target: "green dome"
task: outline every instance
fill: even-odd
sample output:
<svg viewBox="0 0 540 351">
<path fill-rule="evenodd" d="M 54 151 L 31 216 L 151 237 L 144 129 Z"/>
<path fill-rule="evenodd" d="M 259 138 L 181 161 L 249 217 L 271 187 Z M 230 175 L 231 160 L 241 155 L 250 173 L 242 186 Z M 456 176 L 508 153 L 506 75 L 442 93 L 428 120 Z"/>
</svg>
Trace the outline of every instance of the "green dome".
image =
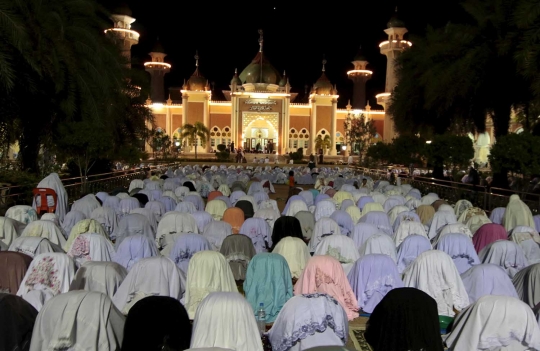
<svg viewBox="0 0 540 351">
<path fill-rule="evenodd" d="M 387 26 L 389 28 L 403 28 L 405 27 L 405 23 L 399 18 L 397 12 L 391 17 L 392 18 L 388 21 Z"/>
<path fill-rule="evenodd" d="M 323 72 L 321 76 L 314 85 L 313 88 L 314 89 L 316 94 L 321 95 L 331 95 L 332 93 L 333 87 L 330 81 L 327 77 L 324 72 Z"/>
<path fill-rule="evenodd" d="M 285 71 L 284 72 L 284 73 L 280 81 L 279 82 L 279 86 L 281 87 L 285 87 L 287 83 L 287 77 Z"/>
<path fill-rule="evenodd" d="M 360 46 L 355 56 L 353 61 L 367 61 L 367 58 L 364 56 Z"/>
<path fill-rule="evenodd" d="M 153 47 L 151 51 L 152 52 L 161 53 L 165 53 L 164 49 L 160 41 L 158 40 Z"/>
<path fill-rule="evenodd" d="M 280 81 L 281 77 L 279 73 L 273 65 L 259 52 L 253 60 L 240 74 L 239 79 L 244 83 L 257 83 L 276 84 Z M 261 77 L 261 60 L 262 62 L 262 80 Z"/>
</svg>

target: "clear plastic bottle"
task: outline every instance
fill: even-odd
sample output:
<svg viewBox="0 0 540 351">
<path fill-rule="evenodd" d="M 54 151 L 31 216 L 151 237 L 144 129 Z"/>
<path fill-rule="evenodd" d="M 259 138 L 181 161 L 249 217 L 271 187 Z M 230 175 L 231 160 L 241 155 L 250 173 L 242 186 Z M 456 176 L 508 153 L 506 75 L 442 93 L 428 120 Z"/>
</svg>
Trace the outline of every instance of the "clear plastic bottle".
<svg viewBox="0 0 540 351">
<path fill-rule="evenodd" d="M 266 331 L 266 314 L 263 303 L 260 303 L 259 308 L 257 312 L 257 323 L 260 334 L 263 335 Z"/>
</svg>

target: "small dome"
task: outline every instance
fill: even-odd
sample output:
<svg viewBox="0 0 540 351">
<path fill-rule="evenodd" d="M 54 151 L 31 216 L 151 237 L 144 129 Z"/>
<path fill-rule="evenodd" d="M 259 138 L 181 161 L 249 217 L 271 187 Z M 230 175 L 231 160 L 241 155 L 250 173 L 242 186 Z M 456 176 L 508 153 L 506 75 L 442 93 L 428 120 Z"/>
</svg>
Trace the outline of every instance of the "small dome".
<svg viewBox="0 0 540 351">
<path fill-rule="evenodd" d="M 238 85 L 239 86 L 243 85 L 242 84 L 242 82 L 238 76 L 237 72 L 235 69 L 235 73 L 232 79 L 231 80 L 231 85 L 234 84 Z"/>
<path fill-rule="evenodd" d="M 198 67 L 197 67 L 195 71 L 189 79 L 188 82 L 188 86 L 190 91 L 204 91 L 207 85 L 207 79 L 204 78 L 200 73 Z"/>
<path fill-rule="evenodd" d="M 321 95 L 331 95 L 333 91 L 333 87 L 330 81 L 327 77 L 324 72 L 323 72 L 321 76 L 316 82 L 313 86 L 313 89 L 316 94 Z"/>
<path fill-rule="evenodd" d="M 123 15 L 131 17 L 132 16 L 132 12 L 127 3 L 123 2 L 121 2 L 112 10 L 112 14 Z"/>
<path fill-rule="evenodd" d="M 158 40 L 153 47 L 151 51 L 151 52 L 160 53 L 165 53 L 164 49 L 160 41 Z"/>
<path fill-rule="evenodd" d="M 354 61 L 367 61 L 367 59 L 364 55 L 361 49 L 361 46 L 360 46 L 354 58 Z"/>
<path fill-rule="evenodd" d="M 396 11 L 390 19 L 387 24 L 387 27 L 390 28 L 403 28 L 405 27 L 405 23 L 399 18 L 396 8 Z"/>
<path fill-rule="evenodd" d="M 281 77 L 279 73 L 273 65 L 259 52 L 253 60 L 241 73 L 239 77 L 242 82 L 247 83 L 257 83 L 276 84 L 280 81 Z M 262 80 L 261 77 L 261 61 L 262 63 Z"/>
<path fill-rule="evenodd" d="M 288 80 L 286 75 L 285 70 L 283 74 L 283 75 L 280 81 L 279 82 L 279 87 L 285 87 L 287 83 L 287 79 Z"/>
</svg>

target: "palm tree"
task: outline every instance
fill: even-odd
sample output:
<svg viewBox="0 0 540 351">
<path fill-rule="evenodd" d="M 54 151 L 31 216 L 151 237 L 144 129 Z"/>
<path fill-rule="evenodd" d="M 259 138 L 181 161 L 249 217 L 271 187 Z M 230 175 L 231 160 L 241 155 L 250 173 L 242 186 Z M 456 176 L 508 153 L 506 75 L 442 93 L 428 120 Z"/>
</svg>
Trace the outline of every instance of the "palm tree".
<svg viewBox="0 0 540 351">
<path fill-rule="evenodd" d="M 187 138 L 190 144 L 195 146 L 195 159 L 197 159 L 197 150 L 198 140 L 200 140 L 201 146 L 205 147 L 210 134 L 209 129 L 201 122 L 196 122 L 193 124 L 185 124 L 182 128 L 182 137 Z"/>
<path fill-rule="evenodd" d="M 325 135 L 324 138 L 320 135 L 319 134 L 315 140 L 315 147 L 317 150 L 322 149 L 323 149 L 323 153 L 326 154 L 327 149 L 331 147 L 331 139 L 329 135 Z"/>
</svg>

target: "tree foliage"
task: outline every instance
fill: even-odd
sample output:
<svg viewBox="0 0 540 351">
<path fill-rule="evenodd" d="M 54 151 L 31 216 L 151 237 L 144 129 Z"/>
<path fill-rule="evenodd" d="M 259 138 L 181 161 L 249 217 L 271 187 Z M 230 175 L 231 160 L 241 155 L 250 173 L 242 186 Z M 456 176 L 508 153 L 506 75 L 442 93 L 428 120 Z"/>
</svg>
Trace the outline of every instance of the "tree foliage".
<svg viewBox="0 0 540 351">
<path fill-rule="evenodd" d="M 526 16 L 527 20 L 520 17 L 524 7 L 532 10 L 532 0 L 464 0 L 463 6 L 470 18 L 469 23 L 450 23 L 441 29 L 428 28 L 425 38 L 414 38 L 414 45 L 399 56 L 397 72 L 399 83 L 394 92 L 389 112 L 393 115 L 398 133 L 420 133 L 427 137 L 429 133 L 440 134 L 449 131 L 453 132 L 484 131 L 487 115 L 493 119 L 496 137 L 508 134 L 511 109 L 538 100 L 540 89 L 535 90 L 535 79 L 538 75 L 538 60 L 531 63 L 531 58 L 537 57 L 540 45 L 537 33 L 538 21 L 533 21 L 539 16 L 536 2 L 534 14 Z"/>
<path fill-rule="evenodd" d="M 331 146 L 331 139 L 329 135 L 325 135 L 324 138 L 320 135 L 318 135 L 315 140 L 315 148 L 318 150 L 322 149 L 324 154 Z"/>
<path fill-rule="evenodd" d="M 540 155 L 540 137 L 525 132 L 520 134 L 512 134 L 499 138 L 496 143 L 491 149 L 489 159 L 490 164 L 494 172 L 506 174 L 510 171 L 513 173 L 521 174 L 525 176 L 537 175 L 540 174 L 540 158 L 537 156 Z"/>
<path fill-rule="evenodd" d="M 392 150 L 391 145 L 380 141 L 373 145 L 372 145 L 367 149 L 366 156 L 372 159 L 377 162 L 382 163 L 389 163 L 392 157 Z"/>
<path fill-rule="evenodd" d="M 434 168 L 434 176 L 442 178 L 442 173 L 443 169 L 451 170 L 455 173 L 459 169 L 467 169 L 474 156 L 474 150 L 472 140 L 467 136 L 448 134 L 436 135 L 427 148 L 428 164 Z"/>
<path fill-rule="evenodd" d="M 18 141 L 20 146 L 20 158 L 22 169 L 38 172 L 38 160 L 40 151 L 52 150 L 63 151 L 71 150 L 88 159 L 101 147 L 87 136 L 92 135 L 109 146 L 106 154 L 121 153 L 126 145 L 145 137 L 146 122 L 151 119 L 151 114 L 140 99 L 141 89 L 134 86 L 126 62 L 113 38 L 103 32 L 112 25 L 105 19 L 109 17 L 108 13 L 93 0 L 30 0 L 26 1 L 0 0 L 0 102 L 1 110 L 0 124 L 14 125 L 13 133 L 0 135 L 5 142 Z"/>
<path fill-rule="evenodd" d="M 209 129 L 201 122 L 196 122 L 193 124 L 185 124 L 182 128 L 182 137 L 188 139 L 189 144 L 195 147 L 195 159 L 197 159 L 197 149 L 198 141 L 200 141 L 201 146 L 205 147 L 210 135 Z"/>
<path fill-rule="evenodd" d="M 346 139 L 351 148 L 352 151 L 358 150 L 360 157 L 366 151 L 370 144 L 372 139 L 376 136 L 377 133 L 373 119 L 369 119 L 362 113 L 359 117 L 353 117 L 348 120 L 344 121 L 344 126 Z"/>
</svg>

